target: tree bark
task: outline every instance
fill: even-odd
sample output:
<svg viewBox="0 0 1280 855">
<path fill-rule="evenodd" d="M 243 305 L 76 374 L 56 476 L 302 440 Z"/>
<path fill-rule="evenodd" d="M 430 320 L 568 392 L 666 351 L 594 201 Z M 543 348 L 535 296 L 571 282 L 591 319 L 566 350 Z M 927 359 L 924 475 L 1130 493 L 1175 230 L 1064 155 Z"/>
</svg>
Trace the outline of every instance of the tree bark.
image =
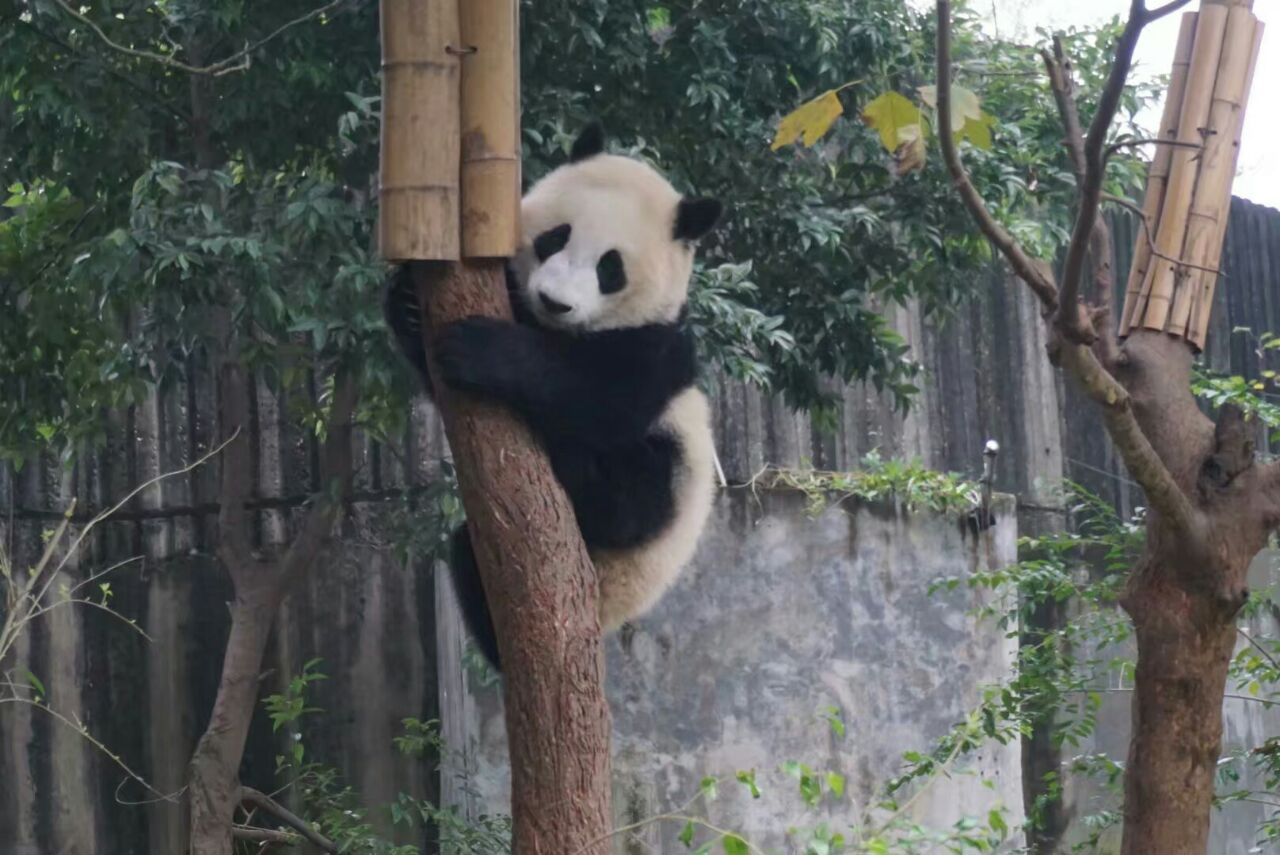
<svg viewBox="0 0 1280 855">
<path fill-rule="evenodd" d="M 212 321 L 226 347 L 218 377 L 220 431 L 224 437 L 235 437 L 223 452 L 220 471 L 219 556 L 231 578 L 236 595 L 231 607 L 232 621 L 212 716 L 189 764 L 188 799 L 191 810 L 190 855 L 228 855 L 232 850 L 234 812 L 240 801 L 238 773 L 259 688 L 263 659 L 276 611 L 296 580 L 317 561 L 341 505 L 326 495 L 318 498 L 306 515 L 287 551 L 277 558 L 260 558 L 252 552 L 250 519 L 245 505 L 253 480 L 250 449 L 249 388 L 247 372 L 239 360 L 229 309 L 216 309 Z M 335 383 L 320 464 L 321 477 L 327 487 L 336 478 L 340 495 L 346 495 L 352 475 L 351 422 L 358 394 L 350 374 L 340 373 Z"/>
<path fill-rule="evenodd" d="M 199 742 L 189 765 L 189 802 L 191 809 L 190 855 L 229 855 L 232 845 L 232 821 L 240 790 L 238 772 L 258 691 L 262 660 L 278 603 L 258 591 L 245 598 L 238 595 L 232 606 L 232 623 L 223 663 L 222 676 L 210 722 Z"/>
<path fill-rule="evenodd" d="M 572 855 L 610 851 L 603 839 L 611 827 L 610 716 L 603 688 L 604 658 L 598 615 L 596 577 L 568 499 L 552 473 L 545 456 L 523 423 L 503 408 L 449 392 L 429 358 L 436 395 L 456 467 L 468 524 L 496 629 L 504 675 L 505 707 L 512 775 L 513 851 L 517 855 Z M 424 312 L 423 327 L 429 354 L 434 330 L 472 314 L 511 319 L 502 260 L 456 263 L 414 262 L 414 274 Z"/>
</svg>

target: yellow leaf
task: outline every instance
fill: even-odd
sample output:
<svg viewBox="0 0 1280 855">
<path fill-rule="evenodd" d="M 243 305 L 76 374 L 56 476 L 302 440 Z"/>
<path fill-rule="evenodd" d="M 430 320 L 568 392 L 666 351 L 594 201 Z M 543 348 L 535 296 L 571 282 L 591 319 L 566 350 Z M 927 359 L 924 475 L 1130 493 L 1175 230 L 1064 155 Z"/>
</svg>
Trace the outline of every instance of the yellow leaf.
<svg viewBox="0 0 1280 855">
<path fill-rule="evenodd" d="M 991 149 L 991 127 L 994 123 L 994 118 L 982 111 L 979 98 L 974 92 L 964 87 L 952 85 L 950 111 L 953 135 L 956 140 L 967 138 L 974 146 L 984 149 Z M 936 110 L 936 86 L 922 86 L 917 89 L 922 101 L 931 108 Z"/>
<path fill-rule="evenodd" d="M 805 147 L 812 147 L 830 128 L 834 122 L 844 111 L 836 89 L 832 89 L 798 107 L 780 121 L 770 150 L 776 151 L 802 137 Z"/>
<path fill-rule="evenodd" d="M 896 153 L 904 143 L 918 141 L 922 147 L 926 129 L 919 109 L 906 98 L 895 92 L 886 92 L 866 105 L 861 115 L 862 120 L 879 133 L 882 144 L 889 153 Z"/>
</svg>

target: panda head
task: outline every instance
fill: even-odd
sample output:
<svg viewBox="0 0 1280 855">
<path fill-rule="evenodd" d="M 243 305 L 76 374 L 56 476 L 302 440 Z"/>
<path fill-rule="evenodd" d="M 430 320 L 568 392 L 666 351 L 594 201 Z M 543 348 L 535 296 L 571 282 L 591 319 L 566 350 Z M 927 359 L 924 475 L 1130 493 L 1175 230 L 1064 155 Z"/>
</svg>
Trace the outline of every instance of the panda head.
<svg viewBox="0 0 1280 855">
<path fill-rule="evenodd" d="M 522 298 L 541 326 L 584 332 L 672 322 L 678 318 L 687 298 L 695 242 L 709 232 L 719 217 L 722 205 L 715 199 L 682 197 L 659 173 L 638 160 L 603 153 L 603 132 L 595 123 L 584 130 L 572 148 L 570 162 L 549 173 L 523 197 L 521 211 L 523 242 L 512 264 Z"/>
</svg>

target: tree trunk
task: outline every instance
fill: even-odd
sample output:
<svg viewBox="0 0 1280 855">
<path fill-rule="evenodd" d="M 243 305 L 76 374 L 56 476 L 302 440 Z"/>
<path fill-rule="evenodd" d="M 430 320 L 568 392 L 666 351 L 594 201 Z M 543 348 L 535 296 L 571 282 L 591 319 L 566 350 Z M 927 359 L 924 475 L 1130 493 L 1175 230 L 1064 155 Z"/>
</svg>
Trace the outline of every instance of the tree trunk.
<svg viewBox="0 0 1280 855">
<path fill-rule="evenodd" d="M 1144 432 L 1196 509 L 1194 526 L 1173 526 L 1155 509 L 1148 514 L 1146 553 L 1131 572 L 1121 604 L 1134 622 L 1138 652 L 1130 747 L 1125 772 L 1123 855 L 1205 855 L 1222 731 L 1222 698 L 1237 634 L 1234 618 L 1247 597 L 1246 578 L 1250 561 L 1265 544 L 1272 521 L 1261 491 L 1250 435 L 1237 411 L 1225 409 L 1216 426 L 1201 413 L 1190 391 L 1191 352 L 1182 338 L 1141 330 L 1126 341 L 1127 364 L 1117 373 L 1133 396 L 1134 411 Z"/>
<path fill-rule="evenodd" d="M 581 539 L 572 507 L 527 427 L 504 408 L 451 394 L 432 366 L 433 382 L 456 467 L 468 524 L 495 624 L 504 674 L 505 706 L 512 776 L 513 852 L 517 855 L 603 855 L 611 849 L 603 840 L 611 828 L 610 715 L 603 689 L 604 668 L 595 571 Z M 440 326 L 473 314 L 510 319 L 503 260 L 455 263 L 414 262 L 415 277 L 422 302 L 427 344 Z"/>
<path fill-rule="evenodd" d="M 256 591 L 243 598 L 239 593 L 232 609 L 232 623 L 226 649 L 218 693 L 210 722 L 199 742 L 190 762 L 188 797 L 191 810 L 190 855 L 229 855 L 232 845 L 232 820 L 240 792 L 238 772 L 258 691 L 261 664 L 278 603 L 274 597 Z"/>
<path fill-rule="evenodd" d="M 1134 617 L 1138 650 L 1130 748 L 1125 771 L 1125 818 L 1123 855 L 1203 855 L 1206 850 L 1217 760 L 1220 752 L 1222 732 L 1222 698 L 1236 636 L 1234 620 L 1219 607 L 1211 607 L 1164 581 L 1171 575 L 1168 567 L 1149 566 L 1139 570 L 1145 581 L 1139 583 L 1126 602 Z"/>
</svg>

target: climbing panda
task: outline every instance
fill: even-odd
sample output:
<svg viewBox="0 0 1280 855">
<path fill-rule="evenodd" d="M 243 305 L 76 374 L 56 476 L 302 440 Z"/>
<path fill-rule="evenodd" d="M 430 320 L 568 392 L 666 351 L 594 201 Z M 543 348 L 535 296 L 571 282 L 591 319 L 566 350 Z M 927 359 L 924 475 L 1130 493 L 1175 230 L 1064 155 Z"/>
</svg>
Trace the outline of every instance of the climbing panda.
<svg viewBox="0 0 1280 855">
<path fill-rule="evenodd" d="M 599 577 L 600 622 L 607 632 L 650 609 L 692 557 L 712 503 L 714 460 L 708 401 L 695 384 L 695 348 L 684 318 L 695 245 L 718 221 L 722 205 L 715 199 L 682 197 L 658 172 L 638 160 L 603 153 L 604 137 L 599 124 L 585 128 L 572 147 L 569 161 L 536 183 L 521 201 L 522 244 L 507 270 L 515 324 L 476 316 L 443 328 L 433 345 L 441 376 L 450 387 L 503 403 L 519 414 L 542 441 L 556 477 L 566 490 Z M 496 638 L 466 525 L 453 535 L 451 567 L 465 621 L 479 648 L 495 667 L 500 666 Z M 401 349 L 429 386 L 415 289 L 406 265 L 391 278 L 386 304 L 387 319 Z"/>
</svg>

